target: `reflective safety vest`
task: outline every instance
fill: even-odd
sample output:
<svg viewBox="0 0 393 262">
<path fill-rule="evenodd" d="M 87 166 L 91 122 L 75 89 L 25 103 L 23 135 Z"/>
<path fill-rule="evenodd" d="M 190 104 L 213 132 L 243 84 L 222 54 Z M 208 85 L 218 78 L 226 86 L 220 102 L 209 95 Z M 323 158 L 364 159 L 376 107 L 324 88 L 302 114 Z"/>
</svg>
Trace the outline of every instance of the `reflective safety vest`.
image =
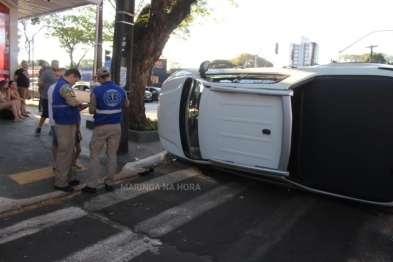
<svg viewBox="0 0 393 262">
<path fill-rule="evenodd" d="M 97 102 L 96 111 L 94 117 L 94 125 L 116 124 L 122 122 L 122 111 L 121 111 L 124 101 L 126 98 L 126 94 L 125 90 L 121 87 L 116 85 L 113 81 L 107 81 L 92 90 L 94 94 Z"/>
<path fill-rule="evenodd" d="M 54 88 L 53 95 L 52 109 L 53 111 L 53 118 L 56 124 L 74 124 L 79 123 L 81 119 L 79 109 L 78 107 L 72 107 L 67 104 L 65 100 L 60 94 L 60 90 L 62 86 L 66 84 L 71 88 L 69 84 L 65 79 L 61 78 L 56 84 Z"/>
</svg>

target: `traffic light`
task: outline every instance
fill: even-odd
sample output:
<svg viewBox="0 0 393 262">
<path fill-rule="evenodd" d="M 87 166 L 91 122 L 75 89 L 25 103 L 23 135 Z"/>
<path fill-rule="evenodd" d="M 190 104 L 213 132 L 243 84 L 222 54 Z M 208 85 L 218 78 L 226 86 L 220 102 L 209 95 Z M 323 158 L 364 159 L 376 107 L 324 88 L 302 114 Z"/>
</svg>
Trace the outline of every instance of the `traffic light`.
<svg viewBox="0 0 393 262">
<path fill-rule="evenodd" d="M 111 51 L 107 50 L 105 50 L 105 60 L 108 61 L 106 60 L 111 60 L 111 55 L 110 57 Z"/>
<path fill-rule="evenodd" d="M 278 43 L 276 43 L 275 48 L 275 54 L 278 54 Z"/>
</svg>

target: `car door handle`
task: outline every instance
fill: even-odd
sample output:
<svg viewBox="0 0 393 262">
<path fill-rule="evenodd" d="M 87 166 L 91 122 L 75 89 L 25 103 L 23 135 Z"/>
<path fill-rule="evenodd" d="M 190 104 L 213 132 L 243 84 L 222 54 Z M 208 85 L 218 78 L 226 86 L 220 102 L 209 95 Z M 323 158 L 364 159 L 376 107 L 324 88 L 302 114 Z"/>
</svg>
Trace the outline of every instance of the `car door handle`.
<svg viewBox="0 0 393 262">
<path fill-rule="evenodd" d="M 267 129 L 263 129 L 262 131 L 263 135 L 270 135 L 271 134 L 271 130 Z"/>
</svg>

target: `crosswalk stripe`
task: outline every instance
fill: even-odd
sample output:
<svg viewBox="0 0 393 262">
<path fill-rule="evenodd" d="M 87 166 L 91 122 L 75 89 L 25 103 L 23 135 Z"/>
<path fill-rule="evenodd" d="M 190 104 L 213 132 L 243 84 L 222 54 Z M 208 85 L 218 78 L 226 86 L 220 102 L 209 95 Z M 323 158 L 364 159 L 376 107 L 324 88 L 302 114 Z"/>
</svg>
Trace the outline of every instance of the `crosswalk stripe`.
<svg viewBox="0 0 393 262">
<path fill-rule="evenodd" d="M 193 168 L 190 168 L 183 170 L 172 173 L 156 178 L 137 184 L 139 186 L 134 188 L 140 188 L 137 190 L 126 190 L 118 189 L 113 192 L 102 195 L 95 197 L 88 201 L 84 203 L 84 208 L 90 211 L 96 211 L 121 202 L 127 200 L 134 198 L 143 194 L 151 192 L 157 189 L 157 187 L 162 188 L 163 186 L 179 182 L 181 181 L 201 174 L 197 169 Z"/>
<path fill-rule="evenodd" d="M 84 216 L 88 214 L 87 212 L 79 208 L 72 207 L 70 208 L 64 209 L 51 213 L 26 220 L 3 229 L 0 228 L 0 244 L 2 244 L 40 231 L 46 228 L 48 228 L 62 222 L 70 220 Z M 85 208 L 88 210 L 97 210 L 123 201 L 128 200 L 143 194 L 154 190 L 148 190 L 126 191 L 116 190 L 116 191 L 95 197 L 85 203 Z M 190 168 L 165 175 L 158 178 L 152 179 L 140 184 L 141 185 L 146 184 L 161 185 L 166 184 L 175 183 L 200 174 L 196 169 Z M 73 215 L 68 215 L 68 213 L 69 212 Z M 63 215 L 63 214 L 67 213 L 67 215 Z M 47 221 L 44 224 L 43 221 Z"/>
<path fill-rule="evenodd" d="M 79 251 L 75 252 L 69 256 L 59 261 L 81 261 L 128 261 L 141 254 L 149 250 L 153 252 L 157 252 L 157 247 L 162 244 L 159 240 L 147 238 L 146 233 L 151 237 L 157 237 L 162 236 L 189 222 L 205 212 L 224 203 L 244 191 L 247 187 L 234 184 L 230 184 L 221 186 L 206 193 L 200 196 L 190 200 L 185 203 L 170 209 L 140 223 L 135 227 L 136 231 L 142 231 L 143 234 L 134 233 L 127 230 L 110 237 Z"/>
<path fill-rule="evenodd" d="M 224 185 L 210 191 L 185 203 L 167 210 L 154 217 L 141 222 L 135 228 L 136 232 L 142 232 L 147 234 L 152 237 L 160 237 L 187 223 L 207 211 L 215 207 L 224 203 L 239 194 L 246 189 L 246 187 L 233 184 Z"/>
<path fill-rule="evenodd" d="M 103 262 L 110 261 L 114 262 L 121 261 L 127 261 L 149 250 L 153 252 L 157 251 L 159 246 L 161 245 L 161 242 L 157 240 L 150 240 L 148 237 L 133 233 L 129 230 L 119 233 L 74 253 L 63 259 L 57 261 L 66 262 L 72 262 L 76 261 L 81 262 L 87 262 L 94 261 L 98 262 L 103 261 Z"/>
<path fill-rule="evenodd" d="M 62 222 L 79 218 L 83 216 L 87 215 L 87 212 L 79 208 L 75 207 L 70 207 L 68 208 L 62 209 L 51 213 L 39 216 L 29 219 L 23 221 L 8 227 L 0 229 L 0 244 L 15 240 L 28 235 L 39 232 L 44 229 L 54 226 Z"/>
</svg>

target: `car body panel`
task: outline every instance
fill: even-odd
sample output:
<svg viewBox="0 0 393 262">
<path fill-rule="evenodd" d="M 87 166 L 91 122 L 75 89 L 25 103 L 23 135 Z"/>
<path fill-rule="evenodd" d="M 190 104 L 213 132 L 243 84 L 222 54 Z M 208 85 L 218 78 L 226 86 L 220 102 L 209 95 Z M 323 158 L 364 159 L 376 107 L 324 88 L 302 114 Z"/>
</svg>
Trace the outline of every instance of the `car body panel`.
<svg viewBox="0 0 393 262">
<path fill-rule="evenodd" d="M 151 92 L 152 94 L 152 101 L 158 101 L 159 96 L 160 94 L 161 88 L 158 87 L 148 86 L 144 89 L 147 91 Z"/>
<path fill-rule="evenodd" d="M 369 203 L 393 206 L 393 192 L 391 188 L 393 181 L 391 174 L 393 153 L 388 149 L 393 147 L 393 122 L 390 118 L 393 113 L 393 66 L 373 64 L 330 64 L 320 66 L 292 69 L 259 68 L 253 69 L 209 69 L 203 78 L 197 70 L 175 72 L 165 81 L 161 89 L 158 111 L 159 136 L 165 149 L 176 156 L 192 161 L 251 175 L 255 178 L 263 180 L 268 179 L 291 186 L 311 191 Z"/>
<path fill-rule="evenodd" d="M 199 122 L 199 133 L 201 153 L 203 159 L 208 159 L 213 158 L 248 166 L 259 166 L 276 169 L 278 168 L 281 152 L 282 130 L 283 121 L 282 100 L 280 96 L 267 96 L 243 93 L 218 92 L 207 89 L 203 94 L 200 105 Z M 268 133 L 270 134 L 263 134 L 263 130 Z"/>
<path fill-rule="evenodd" d="M 159 130 L 161 143 L 165 149 L 174 154 L 183 158 L 186 158 L 182 149 L 181 143 L 179 123 L 180 109 L 180 104 L 182 92 L 182 87 L 187 78 L 179 78 L 173 80 L 170 85 L 167 86 L 164 92 L 166 93 L 161 92 L 159 104 L 157 109 L 158 127 Z M 161 108 L 160 105 L 165 105 L 164 109 Z M 160 121 L 160 119 L 165 119 L 165 121 Z"/>
<path fill-rule="evenodd" d="M 145 90 L 144 97 L 144 101 L 147 102 L 152 102 L 153 100 L 151 92 Z"/>
<path fill-rule="evenodd" d="M 77 99 L 83 103 L 89 103 L 90 101 L 90 83 L 88 82 L 78 82 L 72 87 L 74 90 L 74 92 L 77 98 Z"/>
</svg>

